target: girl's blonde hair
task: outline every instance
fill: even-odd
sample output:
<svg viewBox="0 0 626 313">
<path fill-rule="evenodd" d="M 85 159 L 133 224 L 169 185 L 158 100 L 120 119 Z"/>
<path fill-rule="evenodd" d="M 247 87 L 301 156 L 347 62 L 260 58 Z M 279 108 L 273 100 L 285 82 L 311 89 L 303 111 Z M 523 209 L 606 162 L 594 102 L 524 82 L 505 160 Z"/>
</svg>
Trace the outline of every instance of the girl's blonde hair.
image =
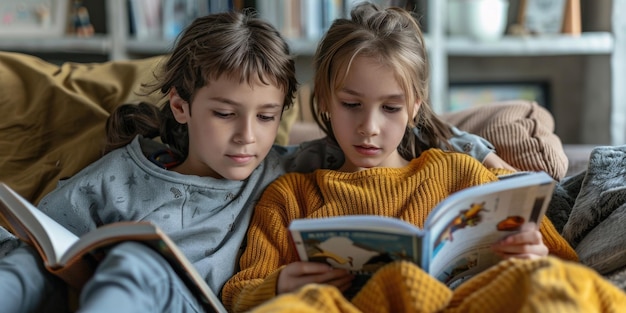
<svg viewBox="0 0 626 313">
<path fill-rule="evenodd" d="M 450 147 L 448 140 L 452 135 L 449 125 L 439 119 L 428 104 L 429 92 L 429 69 L 426 49 L 422 32 L 414 13 L 403 9 L 394 7 L 382 8 L 370 3 L 361 3 L 352 10 L 350 19 L 336 19 L 319 44 L 314 58 L 315 68 L 313 96 L 311 107 L 315 120 L 328 136 L 335 139 L 327 112 L 327 107 L 333 100 L 337 91 L 342 87 L 353 60 L 358 56 L 373 58 L 394 71 L 398 82 L 404 91 L 410 116 L 413 115 L 413 103 L 420 102 L 420 108 L 414 120 L 409 122 L 405 135 L 398 149 L 404 158 L 412 159 L 428 148 L 444 146 Z M 414 127 L 418 132 L 417 137 L 413 132 Z"/>
<path fill-rule="evenodd" d="M 286 41 L 272 25 L 265 21 L 257 18 L 250 11 L 213 14 L 197 18 L 181 34 L 175 47 L 160 72 L 156 73 L 156 83 L 144 85 L 148 93 L 160 92 L 165 98 L 174 87 L 183 100 L 192 103 L 195 92 L 223 75 L 227 75 L 237 79 L 242 83 L 251 84 L 258 80 L 263 83 L 275 85 L 285 92 L 283 110 L 291 107 L 297 88 L 294 61 Z M 159 110 L 156 106 L 142 103 L 138 106 L 122 105 L 110 117 L 107 123 L 107 151 L 126 145 L 138 134 L 148 137 L 160 136 L 162 141 L 168 144 L 185 158 L 188 152 L 188 137 L 187 126 L 178 123 L 174 118 L 168 103 Z"/>
</svg>

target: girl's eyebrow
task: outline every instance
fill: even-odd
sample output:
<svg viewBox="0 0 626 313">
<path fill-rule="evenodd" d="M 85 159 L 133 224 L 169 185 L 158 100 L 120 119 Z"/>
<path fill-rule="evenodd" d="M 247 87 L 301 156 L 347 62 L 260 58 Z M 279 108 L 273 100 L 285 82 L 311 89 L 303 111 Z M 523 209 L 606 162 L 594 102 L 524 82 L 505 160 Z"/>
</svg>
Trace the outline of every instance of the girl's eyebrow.
<svg viewBox="0 0 626 313">
<path fill-rule="evenodd" d="M 404 93 L 396 93 L 398 94 L 394 94 L 384 95 L 378 98 L 381 100 L 404 100 L 405 98 Z M 363 95 L 363 94 L 354 90 L 345 87 L 343 88 L 338 91 L 343 92 L 344 92 L 348 94 L 360 97 L 364 96 Z"/>
<path fill-rule="evenodd" d="M 243 104 L 241 103 L 228 98 L 220 97 L 212 97 L 209 99 L 215 101 L 234 106 L 242 106 Z M 268 109 L 281 108 L 283 104 L 276 103 L 270 102 L 272 103 L 268 103 L 261 105 L 261 108 Z"/>
</svg>

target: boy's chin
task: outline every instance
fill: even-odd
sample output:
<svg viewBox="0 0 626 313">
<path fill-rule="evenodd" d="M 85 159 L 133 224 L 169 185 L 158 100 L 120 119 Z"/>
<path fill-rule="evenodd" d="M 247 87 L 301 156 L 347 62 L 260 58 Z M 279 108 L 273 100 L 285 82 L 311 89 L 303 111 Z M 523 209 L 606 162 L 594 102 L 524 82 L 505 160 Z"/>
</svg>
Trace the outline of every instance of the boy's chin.
<svg viewBox="0 0 626 313">
<path fill-rule="evenodd" d="M 223 179 L 239 181 L 242 181 L 248 179 L 254 170 L 255 170 L 256 166 L 255 167 L 247 168 L 231 168 L 227 169 L 224 171 L 218 171 L 218 173 L 221 177 Z"/>
</svg>

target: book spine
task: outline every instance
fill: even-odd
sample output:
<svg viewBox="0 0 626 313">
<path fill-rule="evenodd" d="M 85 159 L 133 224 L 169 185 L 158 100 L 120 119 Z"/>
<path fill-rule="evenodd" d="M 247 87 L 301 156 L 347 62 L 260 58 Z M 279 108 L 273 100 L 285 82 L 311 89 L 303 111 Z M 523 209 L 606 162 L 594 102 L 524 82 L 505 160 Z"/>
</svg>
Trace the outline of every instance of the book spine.
<svg viewBox="0 0 626 313">
<path fill-rule="evenodd" d="M 97 266 L 97 261 L 93 258 L 86 255 L 74 259 L 69 263 L 60 268 L 56 268 L 46 265 L 47 270 L 51 273 L 59 277 L 70 286 L 78 290 L 82 289 L 82 288 L 93 275 Z"/>
</svg>

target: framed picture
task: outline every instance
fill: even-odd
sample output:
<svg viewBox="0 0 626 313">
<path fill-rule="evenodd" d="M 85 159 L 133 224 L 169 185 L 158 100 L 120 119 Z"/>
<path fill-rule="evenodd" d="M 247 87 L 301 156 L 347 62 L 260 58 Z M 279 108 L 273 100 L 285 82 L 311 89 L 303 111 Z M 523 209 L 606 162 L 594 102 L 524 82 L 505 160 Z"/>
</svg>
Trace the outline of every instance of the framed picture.
<svg viewBox="0 0 626 313">
<path fill-rule="evenodd" d="M 68 0 L 2 0 L 0 3 L 0 36 L 9 37 L 29 36 L 46 37 L 63 35 L 67 24 Z"/>
<path fill-rule="evenodd" d="M 561 33 L 563 25 L 564 17 L 568 0 L 520 0 L 519 2 L 518 23 L 531 33 L 536 34 L 554 34 Z"/>
<path fill-rule="evenodd" d="M 549 83 L 545 82 L 473 82 L 469 83 L 451 83 L 448 90 L 448 111 L 452 112 L 474 107 L 486 105 L 499 101 L 514 100 L 524 100 L 535 101 L 540 105 L 550 110 L 549 95 Z"/>
</svg>

